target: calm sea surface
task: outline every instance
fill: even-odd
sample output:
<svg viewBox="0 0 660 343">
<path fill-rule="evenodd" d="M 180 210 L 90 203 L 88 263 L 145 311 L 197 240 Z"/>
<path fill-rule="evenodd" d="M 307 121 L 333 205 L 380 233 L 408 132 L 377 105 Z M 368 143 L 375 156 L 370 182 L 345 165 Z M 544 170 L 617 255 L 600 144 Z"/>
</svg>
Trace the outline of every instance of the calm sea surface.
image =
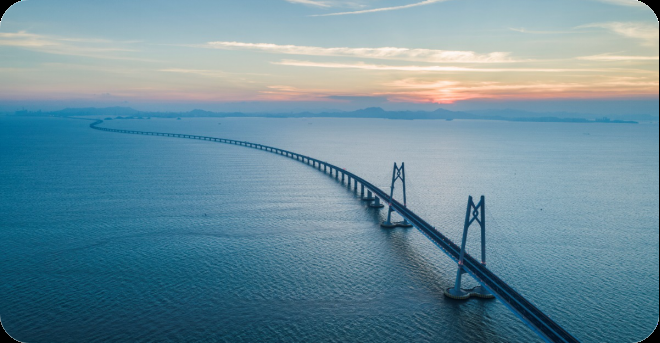
<svg viewBox="0 0 660 343">
<path fill-rule="evenodd" d="M 370 210 L 353 191 L 311 167 L 271 153 L 231 145 L 182 139 L 107 133 L 88 128 L 89 120 L 0 117 L 0 318 L 7 333 L 22 342 L 453 342 L 539 342 L 538 336 L 497 300 L 452 301 L 442 296 L 443 289 L 452 286 L 457 266 L 415 228 L 387 230 L 378 227 L 387 210 Z M 485 195 L 487 206 L 487 254 L 489 268 L 583 342 L 635 342 L 646 338 L 657 325 L 659 302 L 659 172 L 658 125 L 522 123 L 479 121 L 398 121 L 371 119 L 193 119 L 107 120 L 106 127 L 206 135 L 261 143 L 308 155 L 346 168 L 381 187 L 388 188 L 394 162 L 405 162 L 408 207 L 455 241 L 460 241 L 467 197 Z M 479 236 L 475 226 L 468 237 L 469 252 L 478 257 Z M 476 285 L 467 275 L 463 287 Z M 394 196 L 401 198 L 400 186 Z"/>
</svg>

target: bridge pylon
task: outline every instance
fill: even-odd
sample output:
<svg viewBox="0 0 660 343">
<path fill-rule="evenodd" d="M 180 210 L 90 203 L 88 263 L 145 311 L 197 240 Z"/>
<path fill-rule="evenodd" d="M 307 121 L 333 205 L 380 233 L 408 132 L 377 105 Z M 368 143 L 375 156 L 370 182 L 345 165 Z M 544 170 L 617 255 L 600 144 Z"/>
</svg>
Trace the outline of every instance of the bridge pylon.
<svg viewBox="0 0 660 343">
<path fill-rule="evenodd" d="M 402 162 L 399 168 L 396 163 L 394 163 L 392 177 L 390 192 L 390 199 L 387 220 L 381 223 L 381 227 L 389 228 L 400 227 L 413 227 L 405 218 L 400 222 L 391 222 L 391 215 L 394 210 L 392 206 L 391 202 L 393 198 L 394 187 L 397 180 L 401 180 L 403 189 L 403 202 L 404 208 L 406 205 L 406 201 L 405 172 L 404 163 Z"/>
<path fill-rule="evenodd" d="M 475 205 L 472 196 L 469 196 L 466 213 L 461 248 L 458 263 L 458 268 L 454 287 L 446 289 L 444 293 L 447 297 L 455 299 L 467 299 L 473 296 L 484 298 L 495 298 L 487 289 L 482 286 L 477 286 L 468 290 L 461 289 L 461 280 L 462 276 L 465 272 L 463 264 L 465 253 L 468 230 L 471 224 L 476 221 L 480 225 L 481 231 L 481 264 L 486 266 L 485 243 L 485 197 L 481 196 L 479 203 Z"/>
</svg>

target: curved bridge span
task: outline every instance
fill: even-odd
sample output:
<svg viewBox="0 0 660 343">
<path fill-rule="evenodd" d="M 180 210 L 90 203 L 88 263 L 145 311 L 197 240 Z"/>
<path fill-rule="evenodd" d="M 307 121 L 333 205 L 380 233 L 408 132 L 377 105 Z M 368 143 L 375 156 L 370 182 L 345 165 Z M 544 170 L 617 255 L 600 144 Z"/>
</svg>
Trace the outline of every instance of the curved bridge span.
<svg viewBox="0 0 660 343">
<path fill-rule="evenodd" d="M 455 261 L 459 261 L 461 253 L 461 248 L 412 211 L 388 195 L 384 191 L 358 176 L 330 163 L 293 152 L 265 145 L 236 140 L 187 134 L 169 133 L 127 130 L 98 127 L 104 120 L 98 120 L 89 125 L 93 129 L 110 132 L 191 139 L 238 145 L 270 152 L 291 158 L 314 167 L 324 172 L 328 171 L 337 177 L 341 174 L 342 182 L 347 176 L 349 188 L 352 179 L 355 190 L 359 182 L 364 194 L 364 187 L 375 196 L 376 201 L 381 200 L 392 205 L 393 210 L 408 221 L 441 249 L 446 254 Z M 492 272 L 476 259 L 464 252 L 462 268 L 504 304 L 547 342 L 580 342 L 540 310 Z"/>
</svg>

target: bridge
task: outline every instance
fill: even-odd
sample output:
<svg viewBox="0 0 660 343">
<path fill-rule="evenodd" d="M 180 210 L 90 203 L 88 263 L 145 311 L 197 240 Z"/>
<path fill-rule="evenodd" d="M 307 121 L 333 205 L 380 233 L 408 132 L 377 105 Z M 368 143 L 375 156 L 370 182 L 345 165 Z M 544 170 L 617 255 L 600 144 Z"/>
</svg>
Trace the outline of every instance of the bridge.
<svg viewBox="0 0 660 343">
<path fill-rule="evenodd" d="M 386 223 L 391 225 L 389 218 L 392 211 L 397 212 L 404 220 L 403 226 L 410 223 L 441 249 L 444 253 L 458 263 L 458 269 L 455 287 L 446 291 L 445 295 L 455 298 L 467 298 L 470 293 L 461 292 L 460 287 L 461 274 L 467 273 L 480 284 L 482 288 L 474 295 L 486 297 L 493 295 L 506 306 L 543 339 L 548 342 L 580 342 L 546 315 L 539 309 L 497 276 L 485 266 L 485 241 L 484 232 L 485 220 L 484 215 L 485 205 L 483 197 L 476 206 L 470 196 L 466 216 L 462 246 L 460 247 L 449 239 L 407 207 L 396 200 L 382 190 L 371 183 L 352 173 L 330 163 L 290 151 L 255 143 L 222 138 L 185 134 L 127 130 L 107 128 L 98 126 L 104 121 L 98 120 L 89 125 L 93 129 L 110 132 L 191 139 L 230 144 L 256 149 L 284 156 L 309 165 L 338 179 L 341 175 L 342 185 L 346 179 L 348 188 L 352 186 L 356 192 L 359 184 L 362 198 L 370 202 L 371 207 L 384 207 L 381 200 L 389 205 L 388 219 Z M 480 224 L 482 231 L 482 258 L 480 262 L 465 251 L 465 243 L 468 227 L 475 221 Z M 393 175 L 392 182 L 394 188 L 395 175 Z M 395 166 L 395 172 L 399 169 Z M 365 189 L 367 193 L 365 198 Z"/>
</svg>

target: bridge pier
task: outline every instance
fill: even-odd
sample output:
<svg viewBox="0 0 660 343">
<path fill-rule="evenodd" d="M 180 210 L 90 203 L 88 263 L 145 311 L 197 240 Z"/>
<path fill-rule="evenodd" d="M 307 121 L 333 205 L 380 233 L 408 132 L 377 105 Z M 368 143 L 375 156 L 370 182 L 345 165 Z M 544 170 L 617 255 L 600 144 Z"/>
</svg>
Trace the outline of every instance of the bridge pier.
<svg viewBox="0 0 660 343">
<path fill-rule="evenodd" d="M 374 199 L 370 190 L 367 190 L 367 196 L 362 198 L 363 201 L 373 201 Z M 364 191 L 364 186 L 363 189 Z"/>
<path fill-rule="evenodd" d="M 374 196 L 374 201 L 368 205 L 369 207 L 374 208 L 383 208 L 384 206 L 384 205 L 380 203 L 380 198 L 376 196 L 375 198 Z"/>
<path fill-rule="evenodd" d="M 485 198 L 483 195 L 476 206 L 471 195 L 468 200 L 460 253 L 458 263 L 458 268 L 454 287 L 446 289 L 444 293 L 448 298 L 463 300 L 473 296 L 490 299 L 495 297 L 485 287 L 479 286 L 469 290 L 463 290 L 461 287 L 461 280 L 462 276 L 465 272 L 464 267 L 464 260 L 466 243 L 469 226 L 475 221 L 480 225 L 481 231 L 481 264 L 486 266 L 485 245 Z"/>
<path fill-rule="evenodd" d="M 361 189 L 360 196 L 363 197 L 364 197 L 364 188 L 365 190 L 364 184 L 361 184 Z"/>
</svg>

